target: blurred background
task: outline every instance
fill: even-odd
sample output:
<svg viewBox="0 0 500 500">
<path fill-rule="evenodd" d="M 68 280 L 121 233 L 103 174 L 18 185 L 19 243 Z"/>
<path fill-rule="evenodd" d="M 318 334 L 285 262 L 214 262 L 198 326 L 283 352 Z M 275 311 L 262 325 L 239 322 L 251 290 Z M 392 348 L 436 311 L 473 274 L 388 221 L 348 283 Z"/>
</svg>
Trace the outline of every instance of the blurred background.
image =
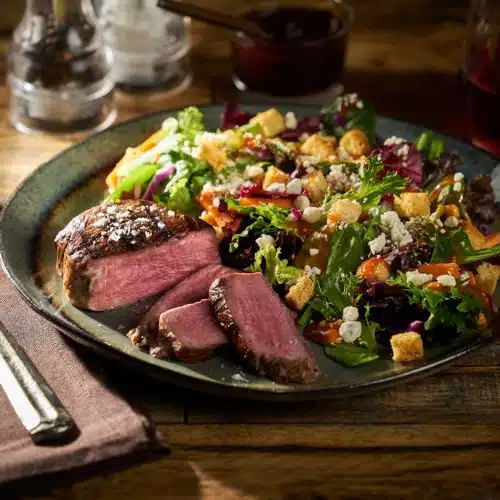
<svg viewBox="0 0 500 500">
<path fill-rule="evenodd" d="M 463 115 L 464 103 L 463 88 L 460 77 L 468 11 L 470 4 L 467 0 L 383 0 L 349 0 L 355 11 L 355 20 L 349 40 L 343 81 L 346 91 L 356 91 L 372 103 L 380 114 L 408 120 L 465 138 L 470 135 Z M 210 88 L 213 101 L 222 102 L 235 92 L 231 80 L 230 33 L 225 30 L 193 21 L 190 26 L 192 38 L 191 61 L 194 79 L 191 85 Z M 17 0 L 3 0 L 0 5 L 1 52 L 5 51 L 9 33 L 18 22 L 24 9 L 24 2 Z M 192 0 L 192 3 L 231 14 L 240 3 L 229 0 Z M 98 9 L 102 0 L 94 0 Z"/>
</svg>

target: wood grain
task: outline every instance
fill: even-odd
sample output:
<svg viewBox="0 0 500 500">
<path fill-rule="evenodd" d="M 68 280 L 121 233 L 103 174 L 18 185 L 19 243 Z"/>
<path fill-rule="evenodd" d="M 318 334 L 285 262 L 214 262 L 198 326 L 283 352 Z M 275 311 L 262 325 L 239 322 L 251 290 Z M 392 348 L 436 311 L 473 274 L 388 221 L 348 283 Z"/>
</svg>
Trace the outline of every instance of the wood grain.
<svg viewBox="0 0 500 500">
<path fill-rule="evenodd" d="M 322 500 L 327 499 L 500 499 L 498 468 L 500 456 L 500 344 L 492 344 L 471 356 L 465 357 L 444 373 L 378 393 L 350 398 L 303 404 L 278 404 L 232 401 L 180 390 L 129 372 L 112 362 L 105 365 L 111 382 L 136 406 L 147 411 L 172 445 L 172 455 L 140 464 L 102 464 L 90 471 L 76 471 L 63 475 L 22 482 L 2 491 L 1 498 L 13 497 L 91 500 L 133 498 Z M 357 12 L 350 42 L 344 81 L 347 91 L 357 91 L 373 103 L 378 113 L 415 122 L 465 138 L 468 134 L 462 114 L 459 74 L 467 1 L 431 0 L 381 0 L 351 0 Z M 119 96 L 119 121 L 156 110 L 225 100 L 236 95 L 229 82 L 231 71 L 229 33 L 193 22 L 193 63 L 195 78 L 191 87 L 178 95 L 153 98 Z M 42 163 L 74 141 L 44 136 L 21 136 L 9 126 L 6 118 L 8 91 L 0 81 L 0 193 L 0 202 L 4 202 L 19 182 Z M 200 4 L 229 11 L 235 4 L 230 0 L 196 0 Z"/>
</svg>

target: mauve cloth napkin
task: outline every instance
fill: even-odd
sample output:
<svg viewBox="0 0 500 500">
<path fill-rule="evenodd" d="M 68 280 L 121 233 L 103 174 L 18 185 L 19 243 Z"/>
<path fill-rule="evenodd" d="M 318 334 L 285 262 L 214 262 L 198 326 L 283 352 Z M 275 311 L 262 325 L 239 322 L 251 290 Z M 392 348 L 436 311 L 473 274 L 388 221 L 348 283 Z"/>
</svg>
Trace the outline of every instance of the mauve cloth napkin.
<svg viewBox="0 0 500 500">
<path fill-rule="evenodd" d="M 4 392 L 0 388 L 0 483 L 40 474 L 65 470 L 83 466 L 125 455 L 159 449 L 164 446 L 150 421 L 135 410 L 116 393 L 106 385 L 96 371 L 91 371 L 83 360 L 86 356 L 77 355 L 71 346 L 53 326 L 30 309 L 0 269 L 0 319 L 22 347 L 57 395 L 75 422 L 79 432 L 78 438 L 68 444 L 56 446 L 40 446 L 34 445 L 12 408 Z"/>
</svg>

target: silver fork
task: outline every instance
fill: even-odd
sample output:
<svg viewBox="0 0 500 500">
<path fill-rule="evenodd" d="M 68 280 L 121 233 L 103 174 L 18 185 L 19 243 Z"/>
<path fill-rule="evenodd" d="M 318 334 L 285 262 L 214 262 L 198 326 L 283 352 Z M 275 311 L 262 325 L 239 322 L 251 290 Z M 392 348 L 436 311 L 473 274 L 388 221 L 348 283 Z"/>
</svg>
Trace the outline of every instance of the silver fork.
<svg viewBox="0 0 500 500">
<path fill-rule="evenodd" d="M 36 444 L 43 444 L 57 440 L 67 439 L 76 429 L 74 422 L 58 398 L 28 357 L 25 352 L 0 321 L 0 383 L 18 417 Z"/>
</svg>

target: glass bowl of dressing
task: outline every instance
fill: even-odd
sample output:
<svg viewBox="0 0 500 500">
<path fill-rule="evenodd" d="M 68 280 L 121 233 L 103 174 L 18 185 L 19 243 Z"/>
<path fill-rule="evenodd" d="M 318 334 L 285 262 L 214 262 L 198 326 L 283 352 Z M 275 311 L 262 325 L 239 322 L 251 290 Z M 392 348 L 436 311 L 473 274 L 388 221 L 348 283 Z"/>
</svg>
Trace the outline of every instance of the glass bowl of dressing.
<svg viewBox="0 0 500 500">
<path fill-rule="evenodd" d="M 284 97 L 300 96 L 320 93 L 326 91 L 339 83 L 343 72 L 348 37 L 353 21 L 353 9 L 349 5 L 335 1 L 308 0 L 310 1 L 286 1 L 240 2 L 236 15 L 255 22 L 270 37 L 257 39 L 238 31 L 232 38 L 233 81 L 239 90 Z"/>
</svg>

